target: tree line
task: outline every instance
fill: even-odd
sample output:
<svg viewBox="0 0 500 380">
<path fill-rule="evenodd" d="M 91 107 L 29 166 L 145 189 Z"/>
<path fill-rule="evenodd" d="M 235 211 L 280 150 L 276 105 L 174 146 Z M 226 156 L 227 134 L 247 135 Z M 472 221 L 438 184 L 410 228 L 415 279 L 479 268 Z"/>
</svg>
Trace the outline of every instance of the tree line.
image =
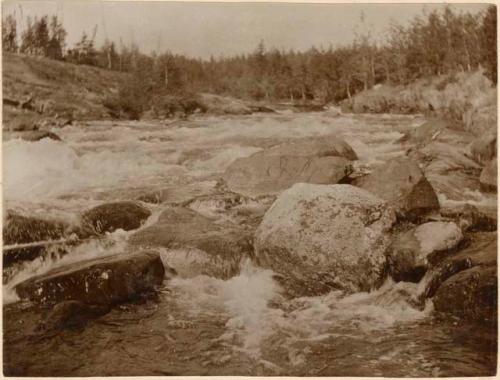
<svg viewBox="0 0 500 380">
<path fill-rule="evenodd" d="M 26 26 L 21 35 L 17 35 L 16 19 L 11 15 L 7 15 L 2 22 L 3 51 L 45 56 L 49 58 L 131 73 L 129 80 L 120 91 L 126 103 L 139 97 L 145 105 L 157 96 L 209 92 L 253 99 L 339 101 L 378 83 L 407 84 L 424 77 L 474 70 L 481 66 L 492 81 L 496 83 L 497 60 L 496 43 L 496 6 L 490 6 L 483 13 L 474 14 L 453 11 L 451 7 L 424 13 L 416 17 L 407 26 L 394 23 L 387 28 L 386 35 L 382 42 L 375 40 L 361 18 L 362 32 L 357 32 L 353 42 L 347 45 L 323 48 L 313 47 L 306 51 L 267 49 L 263 40 L 251 53 L 231 57 L 211 58 L 207 60 L 195 59 L 169 52 L 144 54 L 135 43 L 126 45 L 120 40 L 118 44 L 108 40 L 99 48 L 95 46 L 96 26 L 91 33 L 83 32 L 79 41 L 69 49 L 65 44 L 66 32 L 57 16 L 45 16 L 26 20 Z"/>
</svg>

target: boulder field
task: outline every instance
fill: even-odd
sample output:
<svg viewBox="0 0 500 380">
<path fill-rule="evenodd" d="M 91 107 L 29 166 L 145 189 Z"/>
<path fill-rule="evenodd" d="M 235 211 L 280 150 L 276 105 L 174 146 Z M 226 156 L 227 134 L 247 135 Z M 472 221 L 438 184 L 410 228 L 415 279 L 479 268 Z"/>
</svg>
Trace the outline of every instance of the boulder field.
<svg viewBox="0 0 500 380">
<path fill-rule="evenodd" d="M 466 149 L 455 149 L 452 144 L 462 147 L 469 138 L 466 132 L 452 131 L 443 124 L 431 124 L 407 133 L 400 143 L 408 146 L 407 155 L 390 160 L 370 173 L 345 185 L 357 155 L 346 142 L 336 137 L 300 138 L 265 148 L 249 157 L 237 159 L 224 173 L 222 180 L 161 189 L 140 196 L 137 201 L 106 202 L 81 214 L 81 226 L 71 227 L 62 222 L 37 219 L 11 213 L 6 214 L 3 235 L 5 244 L 24 243 L 65 238 L 72 232 L 83 238 L 99 236 L 120 229 L 133 232 L 127 241 L 131 252 L 63 266 L 20 283 L 15 289 L 21 298 L 48 305 L 60 304 L 51 319 L 55 325 L 79 324 L 76 314 L 100 315 L 115 304 L 127 301 L 162 284 L 166 272 L 188 277 L 202 274 L 227 279 L 239 273 L 241 262 L 248 259 L 272 270 L 288 296 L 314 296 L 337 290 L 350 293 L 377 289 L 389 275 L 396 281 L 419 282 L 414 301 L 420 306 L 426 298 L 432 298 L 437 312 L 459 318 L 489 321 L 496 319 L 496 240 L 496 220 L 470 205 L 441 208 L 435 189 L 452 199 L 462 190 L 460 186 L 474 184 L 490 191 L 496 191 L 496 158 L 484 165 L 483 155 L 472 156 Z M 143 203 L 161 204 L 163 211 L 155 223 L 140 229 L 152 213 Z M 10 258 L 4 251 L 4 265 Z"/>
</svg>

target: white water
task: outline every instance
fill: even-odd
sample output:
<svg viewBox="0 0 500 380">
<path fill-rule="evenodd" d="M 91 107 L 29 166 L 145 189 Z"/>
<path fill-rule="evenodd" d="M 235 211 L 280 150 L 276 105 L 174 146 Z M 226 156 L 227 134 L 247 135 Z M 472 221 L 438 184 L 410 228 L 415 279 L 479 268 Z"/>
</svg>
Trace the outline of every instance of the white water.
<svg viewBox="0 0 500 380">
<path fill-rule="evenodd" d="M 199 276 L 192 278 L 174 278 L 168 286 L 175 292 L 176 298 L 193 317 L 200 318 L 200 314 L 205 318 L 227 315 L 226 332 L 218 338 L 235 351 L 245 353 L 258 360 L 264 360 L 262 349 L 271 340 L 280 339 L 280 348 L 287 350 L 288 364 L 294 366 L 303 364 L 307 353 L 307 342 L 315 344 L 339 337 L 351 336 L 355 338 L 360 335 L 393 327 L 397 324 L 414 322 L 429 316 L 432 311 L 432 303 L 429 302 L 423 311 L 416 310 L 407 302 L 417 288 L 417 284 L 401 283 L 395 284 L 389 280 L 378 290 L 370 293 L 359 293 L 346 296 L 338 290 L 322 296 L 297 298 L 287 301 L 280 293 L 280 287 L 273 279 L 272 271 L 255 267 L 249 262 L 245 262 L 239 275 L 226 281 L 206 276 Z"/>
</svg>

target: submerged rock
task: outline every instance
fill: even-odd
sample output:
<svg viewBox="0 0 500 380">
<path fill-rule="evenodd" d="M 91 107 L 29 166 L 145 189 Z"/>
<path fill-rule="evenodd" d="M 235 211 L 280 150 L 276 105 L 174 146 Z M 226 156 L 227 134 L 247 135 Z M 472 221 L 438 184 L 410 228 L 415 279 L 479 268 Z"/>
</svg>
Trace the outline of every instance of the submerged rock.
<svg viewBox="0 0 500 380">
<path fill-rule="evenodd" d="M 407 231 L 400 234 L 394 239 L 388 258 L 391 276 L 397 281 L 402 281 L 419 282 L 429 267 L 430 264 L 439 260 L 445 254 L 456 248 L 463 239 L 462 231 L 454 222 L 429 222 Z"/>
<path fill-rule="evenodd" d="M 350 146 L 344 141 L 333 137 L 323 137 L 321 138 L 311 138 L 297 139 L 256 153 L 249 157 L 239 158 L 228 167 L 223 177 L 230 190 L 252 197 L 257 197 L 263 195 L 277 194 L 295 184 L 301 182 L 321 184 L 336 184 L 352 172 L 351 160 L 356 160 L 357 156 Z"/>
<path fill-rule="evenodd" d="M 169 252 L 165 254 L 168 264 L 172 267 L 182 276 L 189 277 L 200 274 L 205 274 L 217 277 L 228 278 L 238 273 L 241 260 L 253 256 L 252 237 L 252 231 L 235 225 L 217 223 L 211 219 L 187 208 L 177 207 L 165 210 L 160 216 L 157 223 L 139 231 L 130 237 L 129 243 L 143 247 L 161 247 L 168 248 Z"/>
<path fill-rule="evenodd" d="M 482 171 L 479 179 L 482 191 L 496 192 L 497 188 L 497 159 L 495 158 L 489 162 L 485 166 Z"/>
<path fill-rule="evenodd" d="M 422 171 L 415 162 L 405 157 L 401 157 L 393 160 L 376 169 L 370 174 L 355 180 L 353 184 L 374 194 L 387 201 L 390 205 L 394 207 L 397 213 L 403 217 L 411 219 L 418 217 L 430 211 L 439 209 L 440 205 L 436 194 L 433 188 L 427 180 Z"/>
<path fill-rule="evenodd" d="M 126 201 L 102 204 L 87 211 L 82 216 L 82 220 L 84 228 L 99 235 L 108 232 L 112 232 L 118 229 L 122 229 L 126 231 L 138 229 L 151 214 L 149 210 L 136 202 Z"/>
<path fill-rule="evenodd" d="M 265 215 L 263 220 L 255 234 L 255 246 L 257 259 L 260 264 L 270 267 L 285 278 L 292 279 L 302 284 L 298 292 L 309 295 L 328 292 L 333 288 L 345 290 L 351 292 L 370 290 L 380 285 L 385 275 L 386 261 L 386 251 L 390 243 L 389 230 L 395 221 L 395 214 L 383 200 L 364 190 L 348 185 L 317 185 L 300 183 L 283 192 Z"/>
<path fill-rule="evenodd" d="M 88 304 L 73 300 L 63 301 L 57 304 L 53 308 L 39 325 L 39 330 L 46 331 L 57 330 L 61 329 L 81 326 L 86 324 L 90 320 L 97 318 L 107 313 L 111 310 L 109 305 L 100 305 Z"/>
<path fill-rule="evenodd" d="M 165 270 L 159 254 L 155 252 L 141 252 L 132 254 L 121 254 L 98 258 L 71 264 L 51 270 L 45 274 L 31 278 L 17 285 L 15 289 L 20 298 L 43 304 L 52 304 L 67 300 L 73 300 L 88 304 L 111 305 L 129 300 L 137 297 L 143 292 L 153 290 L 156 286 L 161 285 L 164 278 Z"/>
</svg>

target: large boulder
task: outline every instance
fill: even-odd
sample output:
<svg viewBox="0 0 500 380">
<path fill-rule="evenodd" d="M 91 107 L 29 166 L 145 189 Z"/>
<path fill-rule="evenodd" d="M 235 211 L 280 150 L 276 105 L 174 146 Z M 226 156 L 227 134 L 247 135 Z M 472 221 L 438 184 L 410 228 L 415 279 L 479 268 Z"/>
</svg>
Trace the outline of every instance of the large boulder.
<svg viewBox="0 0 500 380">
<path fill-rule="evenodd" d="M 257 261 L 262 265 L 270 267 L 282 276 L 285 282 L 300 284 L 291 291 L 309 295 L 327 292 L 335 288 L 350 292 L 365 291 L 375 288 L 380 285 L 385 275 L 386 263 L 386 252 L 390 244 L 389 230 L 395 221 L 395 214 L 382 199 L 362 189 L 349 185 L 317 185 L 300 183 L 283 192 L 268 211 L 255 234 L 255 245 Z"/>
<path fill-rule="evenodd" d="M 486 191 L 495 192 L 497 191 L 497 159 L 495 158 L 489 162 L 485 166 L 482 171 L 479 179 L 482 191 Z"/>
<path fill-rule="evenodd" d="M 159 254 L 155 252 L 140 252 L 131 254 L 120 254 L 74 263 L 54 269 L 42 275 L 31 278 L 17 285 L 15 289 L 20 298 L 42 304 L 53 304 L 68 300 L 74 300 L 89 304 L 111 305 L 129 300 L 138 296 L 143 292 L 153 290 L 156 286 L 161 285 L 164 278 L 165 270 Z"/>
<path fill-rule="evenodd" d="M 438 261 L 445 254 L 455 249 L 463 239 L 462 231 L 459 226 L 452 222 L 429 222 L 407 231 L 400 233 L 394 238 L 388 258 L 391 276 L 397 281 L 404 281 L 419 282 L 429 267 L 430 263 Z"/>
<path fill-rule="evenodd" d="M 357 156 L 350 146 L 343 140 L 330 136 L 329 137 L 296 139 L 256 153 L 251 156 L 235 160 L 227 169 L 223 177 L 229 189 L 235 192 L 254 197 L 265 195 L 277 194 L 296 183 L 302 182 L 320 184 L 336 184 L 352 172 L 351 160 L 356 160 Z"/>
<path fill-rule="evenodd" d="M 129 239 L 129 243 L 144 248 L 151 248 L 160 247 L 169 249 L 162 256 L 172 268 L 176 270 L 179 275 L 186 277 L 190 277 L 203 274 L 221 278 L 228 278 L 237 274 L 242 260 L 253 256 L 252 237 L 252 230 L 229 224 L 219 223 L 193 210 L 181 207 L 167 208 L 160 216 L 156 223 L 133 234 Z"/>
<path fill-rule="evenodd" d="M 118 202 L 106 203 L 93 208 L 85 212 L 82 216 L 82 222 L 85 229 L 99 235 L 108 232 L 112 232 L 118 229 L 121 229 L 127 231 L 139 228 L 151 214 L 149 210 L 136 202 L 128 201 L 122 201 Z"/>
<path fill-rule="evenodd" d="M 353 184 L 374 194 L 387 201 L 390 205 L 394 207 L 398 215 L 403 217 L 412 219 L 433 210 L 437 210 L 440 206 L 436 193 L 417 164 L 407 157 L 401 157 L 392 160 L 380 167 L 376 169 L 370 174 L 355 180 Z"/>
</svg>

